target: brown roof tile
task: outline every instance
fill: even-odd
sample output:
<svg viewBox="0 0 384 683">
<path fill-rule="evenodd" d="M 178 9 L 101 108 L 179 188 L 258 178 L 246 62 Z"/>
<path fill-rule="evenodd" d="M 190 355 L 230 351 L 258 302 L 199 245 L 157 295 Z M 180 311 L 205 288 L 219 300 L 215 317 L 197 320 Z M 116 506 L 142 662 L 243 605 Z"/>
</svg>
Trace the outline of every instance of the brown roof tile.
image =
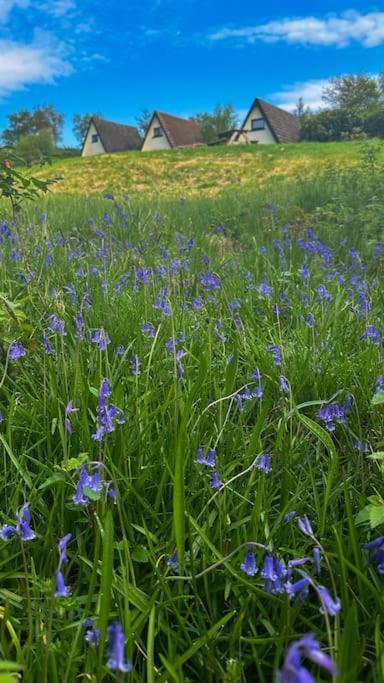
<svg viewBox="0 0 384 683">
<path fill-rule="evenodd" d="M 136 128 L 127 125 L 111 122 L 98 117 L 93 117 L 92 121 L 99 135 L 101 141 L 106 152 L 109 153 L 127 150 L 141 150 L 142 140 Z"/>
<path fill-rule="evenodd" d="M 171 115 L 161 112 L 155 111 L 153 115 L 157 117 L 163 128 L 171 147 L 178 147 L 191 146 L 203 143 L 201 130 L 198 124 L 194 121 Z"/>
</svg>

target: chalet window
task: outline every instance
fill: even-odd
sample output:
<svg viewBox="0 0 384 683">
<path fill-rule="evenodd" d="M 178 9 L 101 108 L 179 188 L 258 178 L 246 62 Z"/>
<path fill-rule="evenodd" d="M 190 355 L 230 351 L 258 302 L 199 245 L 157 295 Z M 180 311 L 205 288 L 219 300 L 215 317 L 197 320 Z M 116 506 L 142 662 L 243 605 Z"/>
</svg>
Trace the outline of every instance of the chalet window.
<svg viewBox="0 0 384 683">
<path fill-rule="evenodd" d="M 153 131 L 153 137 L 155 138 L 164 136 L 163 135 L 163 133 L 161 127 L 155 127 Z"/>
<path fill-rule="evenodd" d="M 97 143 L 99 141 L 99 137 L 97 133 L 96 134 L 92 134 L 92 143 Z"/>
<path fill-rule="evenodd" d="M 252 119 L 251 124 L 251 129 L 254 131 L 259 130 L 263 130 L 265 127 L 265 122 L 263 118 L 255 118 L 257 119 Z"/>
</svg>

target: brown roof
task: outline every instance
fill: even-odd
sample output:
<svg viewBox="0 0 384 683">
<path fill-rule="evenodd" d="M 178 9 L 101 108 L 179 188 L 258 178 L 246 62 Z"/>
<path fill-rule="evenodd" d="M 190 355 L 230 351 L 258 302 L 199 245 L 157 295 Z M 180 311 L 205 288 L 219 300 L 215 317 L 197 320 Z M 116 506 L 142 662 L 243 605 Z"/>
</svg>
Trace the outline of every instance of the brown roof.
<svg viewBox="0 0 384 683">
<path fill-rule="evenodd" d="M 263 100 L 256 98 L 253 102 L 247 115 L 245 118 L 242 128 L 243 128 L 252 110 L 256 106 L 258 106 L 267 122 L 277 142 L 282 143 L 296 142 L 299 140 L 300 132 L 300 122 L 298 117 L 274 105 L 268 103 Z"/>
<path fill-rule="evenodd" d="M 198 124 L 194 121 L 161 112 L 156 110 L 153 115 L 152 120 L 156 115 L 163 129 L 171 147 L 177 147 L 192 146 L 203 142 L 201 130 Z"/>
<path fill-rule="evenodd" d="M 141 150 L 142 140 L 136 128 L 128 125 L 120 124 L 105 120 L 98 117 L 94 117 L 90 120 L 94 125 L 96 129 L 105 150 L 105 152 L 109 153 L 127 150 Z"/>
</svg>

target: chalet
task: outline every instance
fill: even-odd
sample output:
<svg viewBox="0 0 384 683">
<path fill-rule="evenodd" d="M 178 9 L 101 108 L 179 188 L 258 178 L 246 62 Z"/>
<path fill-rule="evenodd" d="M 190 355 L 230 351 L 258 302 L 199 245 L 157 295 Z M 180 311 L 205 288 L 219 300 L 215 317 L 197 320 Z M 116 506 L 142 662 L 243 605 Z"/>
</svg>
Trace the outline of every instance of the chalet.
<svg viewBox="0 0 384 683">
<path fill-rule="evenodd" d="M 256 98 L 253 102 L 237 135 L 231 138 L 228 144 L 254 143 L 265 144 L 279 144 L 299 141 L 300 127 L 300 123 L 298 117 L 274 105 L 268 103 L 258 98 Z"/>
<path fill-rule="evenodd" d="M 196 122 L 157 111 L 154 111 L 148 127 L 142 147 L 142 151 L 151 151 L 185 147 L 190 147 L 203 144 L 202 136 L 200 128 Z"/>
<path fill-rule="evenodd" d="M 84 157 L 100 154 L 131 150 L 141 150 L 142 140 L 136 128 L 126 125 L 116 123 L 97 117 L 93 117 L 90 122 L 83 146 L 81 155 Z"/>
</svg>

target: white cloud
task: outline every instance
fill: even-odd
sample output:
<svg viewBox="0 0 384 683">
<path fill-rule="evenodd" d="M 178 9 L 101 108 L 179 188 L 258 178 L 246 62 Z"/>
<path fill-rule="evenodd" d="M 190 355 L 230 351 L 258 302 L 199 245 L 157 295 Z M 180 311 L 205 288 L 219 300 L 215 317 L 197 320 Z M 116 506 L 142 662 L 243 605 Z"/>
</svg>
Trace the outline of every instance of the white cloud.
<svg viewBox="0 0 384 683">
<path fill-rule="evenodd" d="M 63 47 L 46 34 L 39 34 L 32 43 L 25 44 L 7 40 L 0 40 L 0 97 L 5 97 L 14 91 L 21 90 L 30 85 L 37 84 L 51 84 L 55 82 L 56 77 L 69 75 L 72 71 L 72 67 L 63 54 Z"/>
<path fill-rule="evenodd" d="M 30 3 L 30 0 L 0 0 L 0 22 L 5 22 L 7 21 L 12 10 L 17 7 L 18 8 L 24 9 L 28 7 Z"/>
<path fill-rule="evenodd" d="M 285 18 L 261 24 L 239 28 L 223 28 L 209 36 L 211 41 L 233 40 L 240 43 L 254 43 L 258 41 L 273 43 L 281 41 L 291 44 L 345 47 L 354 42 L 359 43 L 365 47 L 375 47 L 384 43 L 384 12 L 372 12 L 364 14 L 351 10 L 340 15 L 328 15 L 324 18 L 317 18 L 312 16 L 297 18 Z"/>
<path fill-rule="evenodd" d="M 322 99 L 323 90 L 329 83 L 329 79 L 321 79 L 317 80 L 311 80 L 303 82 L 297 82 L 284 88 L 281 91 L 270 94 L 270 99 L 277 105 L 288 111 L 293 111 L 300 97 L 303 98 L 305 106 L 309 106 L 313 110 L 317 110 L 326 105 Z"/>
</svg>

